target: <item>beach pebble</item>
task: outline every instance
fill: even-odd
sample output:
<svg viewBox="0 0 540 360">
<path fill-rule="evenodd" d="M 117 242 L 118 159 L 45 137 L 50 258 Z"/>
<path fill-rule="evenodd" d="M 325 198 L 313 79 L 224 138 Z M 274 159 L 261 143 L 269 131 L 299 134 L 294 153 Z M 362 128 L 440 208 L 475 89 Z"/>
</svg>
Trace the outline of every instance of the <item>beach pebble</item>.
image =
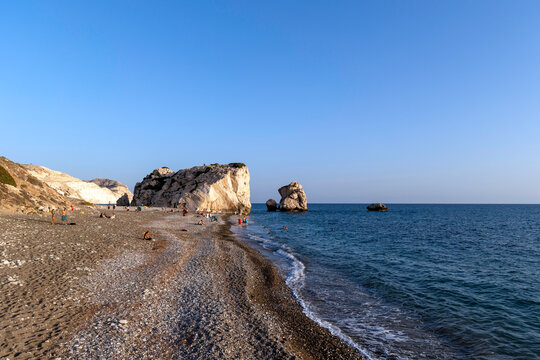
<svg viewBox="0 0 540 360">
<path fill-rule="evenodd" d="M 23 281 L 19 280 L 17 276 L 8 276 L 7 279 L 10 285 L 16 285 L 23 286 Z"/>
<path fill-rule="evenodd" d="M 118 322 L 122 325 L 124 325 L 128 323 L 128 321 L 127 320 L 123 319 Z"/>
</svg>

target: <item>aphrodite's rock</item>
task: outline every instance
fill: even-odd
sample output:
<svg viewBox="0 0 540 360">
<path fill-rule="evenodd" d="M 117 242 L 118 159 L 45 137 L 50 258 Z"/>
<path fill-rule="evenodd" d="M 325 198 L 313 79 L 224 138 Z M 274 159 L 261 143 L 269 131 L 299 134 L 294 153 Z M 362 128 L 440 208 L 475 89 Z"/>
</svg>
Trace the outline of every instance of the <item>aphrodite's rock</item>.
<svg viewBox="0 0 540 360">
<path fill-rule="evenodd" d="M 143 205 L 147 206 L 188 208 L 188 210 L 211 211 L 218 211 L 247 214 L 251 210 L 249 181 L 250 177 L 247 166 L 239 163 L 234 163 L 227 165 L 214 164 L 207 166 L 198 166 L 173 173 L 169 168 L 160 168 L 155 170 L 135 186 L 133 199 L 130 205 L 135 206 Z"/>
<path fill-rule="evenodd" d="M 54 189 L 60 194 L 64 196 L 82 200 L 95 204 L 101 204 L 116 203 L 117 197 L 112 191 L 106 188 L 103 188 L 94 183 L 81 180 L 61 172 L 52 170 L 42 166 L 34 165 L 24 165 L 24 168 L 32 175 L 36 178 L 44 182 L 49 186 Z"/>
<path fill-rule="evenodd" d="M 373 203 L 368 206 L 367 205 L 367 210 L 370 211 L 384 211 L 388 210 L 388 207 L 381 203 Z"/>
<path fill-rule="evenodd" d="M 128 198 L 128 206 L 131 201 L 133 197 L 133 195 L 127 186 L 117 181 L 108 179 L 102 179 L 97 178 L 88 182 L 94 183 L 103 188 L 109 189 L 117 198 L 117 202 L 126 194 Z"/>
<path fill-rule="evenodd" d="M 304 191 L 302 187 L 299 183 L 293 181 L 288 185 L 281 187 L 278 191 L 281 196 L 281 199 L 279 207 L 280 211 L 307 211 L 307 199 Z"/>
<path fill-rule="evenodd" d="M 116 205 L 119 206 L 128 206 L 130 205 L 130 201 L 129 197 L 127 193 L 124 194 L 124 195 L 119 198 L 116 202 Z"/>
<path fill-rule="evenodd" d="M 267 210 L 268 211 L 276 211 L 278 207 L 277 203 L 274 199 L 270 199 L 266 202 Z"/>
</svg>

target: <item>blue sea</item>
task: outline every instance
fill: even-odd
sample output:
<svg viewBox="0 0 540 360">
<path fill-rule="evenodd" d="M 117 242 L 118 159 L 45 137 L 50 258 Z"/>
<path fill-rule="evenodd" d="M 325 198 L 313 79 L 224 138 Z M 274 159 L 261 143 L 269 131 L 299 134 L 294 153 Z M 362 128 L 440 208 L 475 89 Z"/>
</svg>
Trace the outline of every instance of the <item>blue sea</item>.
<svg viewBox="0 0 540 360">
<path fill-rule="evenodd" d="M 276 264 L 308 316 L 355 347 L 369 359 L 540 359 L 540 205 L 420 205 L 390 204 L 388 212 L 367 212 L 365 204 L 310 204 L 308 213 L 268 213 L 264 204 L 254 204 L 248 226 L 233 226 L 239 236 Z"/>
</svg>

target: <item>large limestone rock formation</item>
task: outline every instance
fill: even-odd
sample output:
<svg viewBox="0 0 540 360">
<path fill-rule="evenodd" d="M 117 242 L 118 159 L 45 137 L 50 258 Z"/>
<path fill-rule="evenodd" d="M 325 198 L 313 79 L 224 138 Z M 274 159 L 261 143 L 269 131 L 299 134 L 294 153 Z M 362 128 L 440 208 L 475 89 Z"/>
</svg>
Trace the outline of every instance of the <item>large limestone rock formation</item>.
<svg viewBox="0 0 540 360">
<path fill-rule="evenodd" d="M 299 183 L 293 181 L 288 185 L 281 187 L 278 191 L 281 196 L 281 199 L 279 207 L 280 211 L 307 211 L 307 198 L 304 191 L 302 187 Z"/>
<path fill-rule="evenodd" d="M 68 205 L 68 201 L 56 191 L 40 180 L 33 176 L 21 165 L 11 161 L 4 157 L 0 157 L 0 210 L 11 212 L 19 210 L 29 211 L 35 208 L 49 209 L 48 207 L 58 208 L 63 207 Z"/>
<path fill-rule="evenodd" d="M 226 165 L 215 164 L 207 166 L 198 166 L 188 169 L 181 170 L 175 173 L 168 168 L 164 167 L 155 170 L 135 186 L 132 206 L 138 206 L 142 205 L 186 208 L 189 210 L 235 212 L 246 214 L 251 210 L 249 182 L 250 176 L 246 165 L 237 163 Z"/>
<path fill-rule="evenodd" d="M 277 203 L 274 199 L 270 199 L 266 201 L 267 211 L 271 212 L 276 211 L 278 207 Z"/>
<path fill-rule="evenodd" d="M 94 183 L 103 188 L 107 188 L 116 196 L 118 206 L 118 201 L 126 195 L 128 200 L 127 199 L 128 204 L 132 201 L 133 195 L 127 186 L 117 181 L 108 179 L 101 179 L 97 178 L 90 181 L 90 182 Z M 122 201 L 125 203 L 125 200 Z"/>
<path fill-rule="evenodd" d="M 135 185 L 133 198 L 131 202 L 132 206 L 148 205 L 161 206 L 171 206 L 169 205 L 154 205 L 162 200 L 158 199 L 153 199 L 156 195 L 164 186 L 167 179 L 168 178 L 174 175 L 174 172 L 167 167 L 162 167 L 156 169 L 148 175 L 140 182 Z"/>
<path fill-rule="evenodd" d="M 116 203 L 117 197 L 110 189 L 101 187 L 95 183 L 84 181 L 61 172 L 49 169 L 45 167 L 37 165 L 23 165 L 28 172 L 36 178 L 44 182 L 63 196 L 79 199 L 95 204 L 101 204 Z"/>
</svg>

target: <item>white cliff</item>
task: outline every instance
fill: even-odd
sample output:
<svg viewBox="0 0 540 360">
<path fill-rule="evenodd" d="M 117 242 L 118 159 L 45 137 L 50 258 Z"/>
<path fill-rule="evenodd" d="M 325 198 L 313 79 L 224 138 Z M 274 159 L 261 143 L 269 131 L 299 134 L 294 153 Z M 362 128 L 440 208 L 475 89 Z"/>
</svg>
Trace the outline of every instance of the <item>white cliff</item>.
<svg viewBox="0 0 540 360">
<path fill-rule="evenodd" d="M 105 204 L 110 203 L 115 204 L 119 197 L 109 189 L 88 181 L 84 181 L 61 172 L 49 169 L 45 167 L 37 165 L 23 165 L 26 170 L 33 176 L 42 181 L 62 195 L 68 197 L 79 199 L 96 204 Z"/>
<path fill-rule="evenodd" d="M 133 195 L 127 186 L 117 181 L 108 179 L 104 179 L 96 178 L 88 182 L 94 183 L 102 188 L 106 188 L 112 191 L 118 201 L 120 198 L 124 198 L 124 194 L 128 198 L 128 203 L 132 201 Z M 122 201 L 125 203 L 125 200 Z"/>
</svg>

